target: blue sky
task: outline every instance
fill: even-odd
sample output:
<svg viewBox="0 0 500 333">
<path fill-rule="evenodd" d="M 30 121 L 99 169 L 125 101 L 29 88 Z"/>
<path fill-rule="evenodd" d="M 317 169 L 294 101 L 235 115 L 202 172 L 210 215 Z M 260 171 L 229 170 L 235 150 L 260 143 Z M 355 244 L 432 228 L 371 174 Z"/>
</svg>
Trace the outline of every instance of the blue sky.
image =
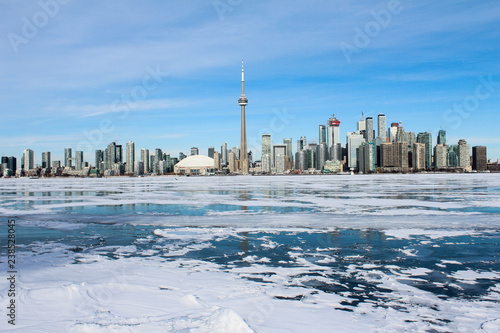
<svg viewBox="0 0 500 333">
<path fill-rule="evenodd" d="M 498 130 L 500 103 L 500 3 L 496 1 L 357 1 L 253 1 L 245 0 L 167 1 L 80 1 L 63 0 L 19 1 L 0 1 L 0 155 L 21 157 L 24 148 L 34 149 L 36 163 L 41 163 L 41 152 L 51 151 L 53 160 L 62 159 L 65 146 L 85 151 L 85 160 L 94 163 L 94 149 L 104 149 L 111 140 L 124 145 L 130 140 L 135 142 L 137 150 L 159 148 L 176 156 L 196 145 L 204 155 L 211 145 L 218 150 L 225 141 L 230 148 L 239 144 L 240 110 L 237 101 L 240 94 L 240 59 L 245 58 L 246 94 L 249 100 L 247 111 L 247 130 L 250 149 L 260 158 L 260 134 L 271 133 L 273 143 L 281 143 L 283 138 L 292 137 L 294 145 L 301 135 L 317 140 L 318 129 L 334 112 L 341 121 L 341 138 L 355 129 L 362 112 L 375 118 L 378 113 L 386 114 L 388 123 L 401 122 L 407 131 L 432 132 L 434 144 L 438 129 L 446 129 L 449 143 L 455 143 L 462 138 L 472 145 L 487 145 L 489 158 L 500 159 L 500 137 Z"/>
</svg>

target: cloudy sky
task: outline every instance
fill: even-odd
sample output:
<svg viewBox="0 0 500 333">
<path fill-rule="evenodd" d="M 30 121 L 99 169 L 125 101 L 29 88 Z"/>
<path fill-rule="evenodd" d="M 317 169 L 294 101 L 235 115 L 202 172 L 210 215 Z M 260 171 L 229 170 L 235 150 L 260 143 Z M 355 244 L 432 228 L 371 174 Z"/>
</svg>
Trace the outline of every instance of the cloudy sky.
<svg viewBox="0 0 500 333">
<path fill-rule="evenodd" d="M 354 130 L 363 110 L 366 117 L 386 113 L 388 124 L 400 121 L 407 131 L 432 132 L 434 144 L 438 129 L 446 129 L 449 143 L 455 143 L 462 138 L 472 145 L 487 145 L 489 158 L 500 159 L 500 137 L 498 129 L 500 120 L 500 3 L 496 1 L 401 1 L 323 0 L 301 1 L 214 0 L 154 1 L 98 1 L 52 0 L 28 1 L 2 0 L 0 4 L 0 155 L 21 157 L 24 148 L 34 149 L 36 163 L 41 163 L 41 152 L 51 151 L 53 160 L 62 159 L 65 146 L 85 151 L 85 160 L 94 163 L 93 150 L 104 149 L 111 140 L 123 145 L 134 140 L 137 152 L 143 147 L 153 150 L 158 147 L 176 157 L 180 151 L 188 153 L 193 145 L 204 155 L 210 145 L 218 149 L 226 141 L 229 147 L 239 145 L 240 110 L 238 105 L 241 59 L 245 59 L 246 94 L 249 100 L 247 111 L 247 130 L 250 149 L 260 158 L 260 134 L 271 133 L 273 143 L 281 143 L 283 138 L 292 137 L 294 144 L 302 134 L 309 140 L 317 139 L 318 129 L 334 112 L 341 121 L 341 137 Z"/>
</svg>

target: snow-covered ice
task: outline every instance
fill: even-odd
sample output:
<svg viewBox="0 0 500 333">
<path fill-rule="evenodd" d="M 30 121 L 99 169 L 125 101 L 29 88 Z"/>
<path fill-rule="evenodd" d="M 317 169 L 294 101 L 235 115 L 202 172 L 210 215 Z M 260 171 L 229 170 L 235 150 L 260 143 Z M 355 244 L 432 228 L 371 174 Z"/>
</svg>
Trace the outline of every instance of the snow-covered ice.
<svg viewBox="0 0 500 333">
<path fill-rule="evenodd" d="M 16 218 L 18 249 L 18 321 L 15 328 L 0 320 L 0 330 L 18 332 L 395 332 L 407 331 L 460 332 L 496 332 L 500 330 L 500 270 L 498 265 L 500 249 L 500 179 L 494 174 L 408 175 L 242 177 L 175 177 L 84 179 L 1 179 L 0 184 L 0 213 L 3 218 Z M 5 309 L 8 303 L 5 280 L 0 286 L 0 308 Z M 2 246 L 0 262 L 5 263 L 7 254 Z"/>
</svg>

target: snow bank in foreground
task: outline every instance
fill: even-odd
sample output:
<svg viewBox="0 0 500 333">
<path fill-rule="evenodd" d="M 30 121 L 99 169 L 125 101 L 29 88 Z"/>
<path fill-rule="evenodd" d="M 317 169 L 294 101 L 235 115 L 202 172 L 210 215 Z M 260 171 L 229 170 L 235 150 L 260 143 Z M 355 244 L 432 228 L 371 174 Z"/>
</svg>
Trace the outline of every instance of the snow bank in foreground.
<svg viewBox="0 0 500 333">
<path fill-rule="evenodd" d="M 432 293 L 409 285 L 406 281 L 419 279 L 431 271 L 420 268 L 405 270 L 393 266 L 391 273 L 381 271 L 377 265 L 351 266 L 348 273 L 370 282 L 376 283 L 390 291 L 378 301 L 369 300 L 352 306 L 354 299 L 347 293 L 331 293 L 308 287 L 309 282 L 322 281 L 332 285 L 337 282 L 323 276 L 329 268 L 306 261 L 302 257 L 296 260 L 304 266 L 274 267 L 252 262 L 249 267 L 229 268 L 205 261 L 184 259 L 168 260 L 156 257 L 146 259 L 135 257 L 112 260 L 102 257 L 97 261 L 94 255 L 86 261 L 86 255 L 79 255 L 81 264 L 71 264 L 69 258 L 64 263 L 57 257 L 52 265 L 21 267 L 19 275 L 18 322 L 13 332 L 243 332 L 350 332 L 451 331 L 493 331 L 500 316 L 500 309 L 496 306 L 500 300 L 500 285 L 493 286 L 488 295 L 473 301 L 452 298 L 442 299 Z M 457 276 L 469 283 L 485 278 L 498 279 L 498 273 L 478 274 L 471 272 L 458 272 Z M 7 307 L 5 287 L 1 288 L 0 307 Z M 267 277 L 268 281 L 255 281 L 258 276 Z"/>
</svg>

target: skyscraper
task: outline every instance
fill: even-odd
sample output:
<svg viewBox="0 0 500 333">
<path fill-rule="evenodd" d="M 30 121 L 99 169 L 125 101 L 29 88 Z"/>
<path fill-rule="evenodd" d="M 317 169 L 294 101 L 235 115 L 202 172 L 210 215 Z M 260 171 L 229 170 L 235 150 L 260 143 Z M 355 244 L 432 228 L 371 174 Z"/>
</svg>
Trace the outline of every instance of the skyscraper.
<svg viewBox="0 0 500 333">
<path fill-rule="evenodd" d="M 264 154 L 263 156 L 262 154 L 261 165 L 261 169 L 262 173 L 271 173 L 271 154 Z"/>
<path fill-rule="evenodd" d="M 437 138 L 437 144 L 441 144 L 446 145 L 446 131 L 444 130 L 439 130 Z"/>
<path fill-rule="evenodd" d="M 430 169 L 432 165 L 432 143 L 431 134 L 427 132 L 423 132 L 425 133 L 419 133 L 417 136 L 417 142 L 420 143 L 424 143 L 425 145 L 425 165 L 426 169 Z"/>
<path fill-rule="evenodd" d="M 190 156 L 191 154 L 191 156 L 195 155 L 199 155 L 199 149 L 196 147 L 192 147 L 191 150 Z"/>
<path fill-rule="evenodd" d="M 208 150 L 208 155 L 210 158 L 214 158 L 215 148 L 213 147 L 209 147 Z"/>
<path fill-rule="evenodd" d="M 245 97 L 244 90 L 244 72 L 243 59 L 242 62 L 242 92 L 238 102 L 241 107 L 241 150 L 240 154 L 241 158 L 240 165 L 240 172 L 243 174 L 248 174 L 248 167 L 249 167 L 247 151 L 246 126 L 245 117 L 245 108 L 248 103 L 248 99 Z"/>
<path fill-rule="evenodd" d="M 237 147 L 234 147 L 230 150 L 234 153 L 235 157 L 236 160 L 240 160 L 240 151 L 241 153 L 239 146 L 235 146 Z"/>
<path fill-rule="evenodd" d="M 373 142 L 374 140 L 373 122 L 373 118 L 371 117 L 367 117 L 366 119 L 366 123 L 365 140 L 368 142 Z"/>
<path fill-rule="evenodd" d="M 442 170 L 447 168 L 448 166 L 448 148 L 446 145 L 442 144 L 437 144 L 434 148 L 434 166 L 436 170 Z"/>
<path fill-rule="evenodd" d="M 390 142 L 396 142 L 396 138 L 399 126 L 399 123 L 393 122 L 392 124 L 391 122 L 390 133 L 389 131 Z"/>
<path fill-rule="evenodd" d="M 214 151 L 214 156 L 213 154 L 214 162 L 214 168 L 217 170 L 221 170 L 221 156 L 219 152 Z"/>
<path fill-rule="evenodd" d="M 286 153 L 288 157 L 288 159 L 292 166 L 294 165 L 293 163 L 293 159 L 292 142 L 292 138 L 286 138 L 284 139 L 283 140 L 283 145 L 284 143 L 287 147 L 287 149 Z M 292 168 L 293 170 L 293 167 Z"/>
<path fill-rule="evenodd" d="M 284 144 L 274 144 L 272 147 L 272 167 L 275 168 L 276 166 L 277 157 L 278 155 L 282 155 L 286 156 L 287 154 L 287 146 Z"/>
<path fill-rule="evenodd" d="M 16 158 L 11 156 L 11 157 L 8 158 L 8 169 L 9 169 L 14 173 L 16 172 L 17 164 L 17 160 Z"/>
<path fill-rule="evenodd" d="M 112 170 L 114 165 L 116 162 L 116 151 L 117 151 L 115 142 L 113 142 L 109 144 L 105 151 L 105 170 Z"/>
<path fill-rule="evenodd" d="M 412 146 L 412 166 L 415 171 L 420 171 L 425 169 L 425 144 L 421 143 L 413 143 Z"/>
<path fill-rule="evenodd" d="M 42 168 L 50 168 L 51 166 L 51 153 L 49 152 L 43 152 L 42 155 Z"/>
<path fill-rule="evenodd" d="M 341 161 L 341 153 L 340 134 L 339 129 L 340 121 L 336 118 L 334 113 L 327 123 L 327 142 L 329 149 L 329 156 L 331 161 Z"/>
<path fill-rule="evenodd" d="M 228 161 L 228 156 L 227 143 L 223 143 L 221 147 L 221 161 L 223 166 L 227 165 Z"/>
<path fill-rule="evenodd" d="M 83 151 L 76 151 L 75 154 L 75 169 L 78 170 L 83 170 L 84 159 L 83 156 Z"/>
<path fill-rule="evenodd" d="M 386 116 L 383 114 L 379 114 L 378 117 L 378 129 L 377 136 L 380 138 L 382 142 L 386 142 L 387 133 L 386 126 Z"/>
<path fill-rule="evenodd" d="M 139 176 L 144 174 L 144 162 L 142 161 L 135 161 L 134 166 L 134 174 Z"/>
<path fill-rule="evenodd" d="M 459 165 L 457 165 L 465 170 L 469 170 L 471 169 L 470 160 L 470 146 L 464 139 L 458 141 L 458 161 Z"/>
<path fill-rule="evenodd" d="M 103 154 L 101 150 L 95 150 L 95 165 L 96 169 L 100 170 L 100 171 L 104 171 L 105 170 L 101 170 L 101 163 L 103 162 Z"/>
<path fill-rule="evenodd" d="M 321 143 L 326 143 L 326 132 L 325 125 L 319 125 L 319 145 L 323 144 Z"/>
<path fill-rule="evenodd" d="M 71 167 L 72 165 L 72 149 L 70 148 L 65 148 L 65 167 Z"/>
<path fill-rule="evenodd" d="M 230 151 L 228 154 L 228 165 L 229 171 L 230 173 L 234 173 L 236 170 L 236 157 L 233 151 Z"/>
<path fill-rule="evenodd" d="M 487 170 L 487 153 L 486 146 L 475 146 L 473 147 L 472 148 L 472 169 L 475 170 L 479 171 L 483 171 Z"/>
<path fill-rule="evenodd" d="M 376 158 L 375 154 L 376 154 L 375 144 L 372 140 L 371 142 L 363 142 L 359 147 L 359 154 L 358 152 L 359 160 L 359 171 L 366 174 L 370 173 L 375 171 L 376 165 Z M 367 128 L 368 126 L 368 120 L 367 122 Z"/>
<path fill-rule="evenodd" d="M 297 140 L 297 152 L 299 152 L 306 148 L 307 144 L 306 138 L 305 136 L 301 136 L 299 140 Z"/>
<path fill-rule="evenodd" d="M 160 172 L 160 167 L 159 163 L 163 160 L 163 154 L 161 149 L 160 148 L 156 148 L 155 150 L 154 161 L 153 165 L 151 166 L 153 173 L 159 174 Z"/>
<path fill-rule="evenodd" d="M 116 159 L 115 158 L 115 163 L 119 163 L 122 164 L 123 162 L 123 149 L 122 145 L 116 145 L 115 149 L 116 151 L 115 155 Z"/>
<path fill-rule="evenodd" d="M 318 170 L 322 170 L 325 163 L 328 159 L 329 154 L 328 153 L 328 147 L 325 141 L 324 143 L 319 144 L 317 148 L 317 168 Z"/>
<path fill-rule="evenodd" d="M 134 173 L 135 153 L 135 143 L 131 141 L 128 141 L 126 145 L 126 173 L 130 174 Z"/>
<path fill-rule="evenodd" d="M 24 170 L 27 171 L 34 168 L 34 151 L 30 149 L 25 149 L 24 152 L 23 156 L 24 162 Z"/>
<path fill-rule="evenodd" d="M 262 134 L 262 155 L 269 154 L 270 156 L 271 152 L 271 134 Z"/>
<path fill-rule="evenodd" d="M 145 173 L 149 173 L 150 171 L 150 167 L 149 160 L 150 162 L 149 155 L 149 150 L 145 148 L 142 148 L 141 151 L 141 160 L 143 163 L 144 167 L 144 171 Z"/>
<path fill-rule="evenodd" d="M 347 155 L 348 159 L 347 162 L 349 170 L 354 171 L 359 170 L 359 161 L 358 163 L 359 148 L 364 141 L 363 135 L 358 132 L 353 132 L 351 133 L 347 133 L 347 139 L 346 137 L 347 145 Z"/>
</svg>

